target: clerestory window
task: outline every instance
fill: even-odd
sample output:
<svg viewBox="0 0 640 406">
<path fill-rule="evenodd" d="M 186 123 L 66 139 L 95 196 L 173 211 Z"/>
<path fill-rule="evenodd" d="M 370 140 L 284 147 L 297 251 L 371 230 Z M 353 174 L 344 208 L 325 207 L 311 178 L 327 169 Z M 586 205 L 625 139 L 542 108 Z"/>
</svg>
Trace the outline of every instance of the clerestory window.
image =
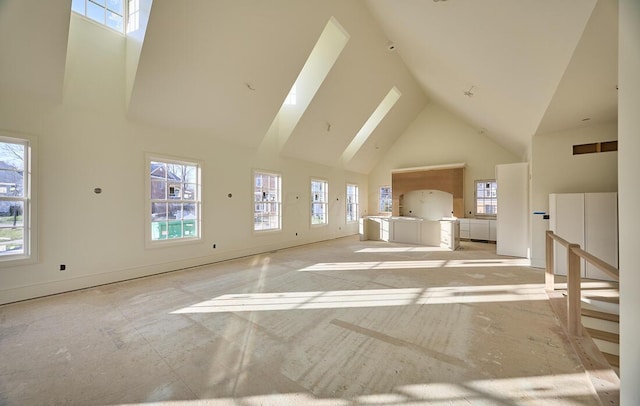
<svg viewBox="0 0 640 406">
<path fill-rule="evenodd" d="M 72 0 L 72 11 L 84 16 L 94 21 L 106 26 L 119 32 L 124 33 L 125 26 L 126 0 Z"/>
</svg>

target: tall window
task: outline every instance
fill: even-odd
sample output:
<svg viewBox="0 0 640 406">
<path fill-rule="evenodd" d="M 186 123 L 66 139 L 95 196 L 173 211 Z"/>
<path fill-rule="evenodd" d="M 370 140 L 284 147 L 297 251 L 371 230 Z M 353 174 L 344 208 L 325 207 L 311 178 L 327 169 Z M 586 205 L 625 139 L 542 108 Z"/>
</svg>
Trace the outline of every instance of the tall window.
<svg viewBox="0 0 640 406">
<path fill-rule="evenodd" d="M 379 203 L 379 213 L 387 213 L 392 211 L 392 188 L 389 186 L 380 186 Z"/>
<path fill-rule="evenodd" d="M 72 0 L 72 11 L 73 11 L 90 19 L 115 30 L 124 34 L 125 20 L 125 8 L 126 0 Z"/>
<path fill-rule="evenodd" d="M 313 179 L 311 181 L 311 225 L 324 225 L 328 224 L 328 182 L 323 180 Z"/>
<path fill-rule="evenodd" d="M 494 180 L 479 180 L 475 182 L 475 214 L 481 216 L 497 216 L 497 182 Z"/>
<path fill-rule="evenodd" d="M 281 186 L 282 182 L 279 174 L 260 172 L 254 172 L 254 231 L 275 230 L 280 230 L 282 219 L 282 204 L 281 197 L 282 193 Z"/>
<path fill-rule="evenodd" d="M 0 137 L 0 261 L 30 258 L 31 254 L 30 236 L 31 224 L 31 187 L 30 183 L 31 163 L 30 145 L 29 140 Z"/>
<path fill-rule="evenodd" d="M 201 211 L 201 166 L 197 163 L 152 157 L 148 159 L 148 182 L 149 198 L 148 202 L 150 226 L 149 226 L 151 242 L 162 241 L 180 241 L 200 239 Z"/>
<path fill-rule="evenodd" d="M 346 191 L 346 222 L 354 222 L 358 220 L 359 204 L 358 186 L 354 184 L 347 184 Z"/>
</svg>

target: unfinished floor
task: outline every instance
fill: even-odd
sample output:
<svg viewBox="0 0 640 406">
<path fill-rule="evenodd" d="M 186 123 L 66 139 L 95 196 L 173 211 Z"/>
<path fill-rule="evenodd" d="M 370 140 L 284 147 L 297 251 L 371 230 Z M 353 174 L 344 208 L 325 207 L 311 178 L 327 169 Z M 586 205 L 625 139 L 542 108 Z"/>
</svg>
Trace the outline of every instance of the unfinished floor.
<svg viewBox="0 0 640 406">
<path fill-rule="evenodd" d="M 458 252 L 448 252 L 430 248 L 370 241 L 349 237 L 182 271 L 8 305 L 0 306 L 0 405 L 103 405 L 143 403 L 237 405 L 570 405 L 598 405 L 598 397 L 550 306 L 543 288 L 543 270 L 526 267 L 526 261 L 495 255 L 495 245 L 466 242 Z"/>
</svg>

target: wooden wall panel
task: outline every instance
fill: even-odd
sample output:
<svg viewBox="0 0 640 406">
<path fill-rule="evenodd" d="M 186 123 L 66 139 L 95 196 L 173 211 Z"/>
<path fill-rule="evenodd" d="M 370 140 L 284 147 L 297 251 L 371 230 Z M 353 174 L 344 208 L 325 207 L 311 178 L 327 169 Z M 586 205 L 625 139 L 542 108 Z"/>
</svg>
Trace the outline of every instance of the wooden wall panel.
<svg viewBox="0 0 640 406">
<path fill-rule="evenodd" d="M 392 199 L 393 197 L 392 215 L 396 216 L 400 215 L 400 197 L 406 193 L 415 190 L 439 190 L 453 194 L 454 207 L 454 211 L 453 215 L 457 217 L 464 217 L 464 167 L 459 168 L 435 169 L 392 173 Z"/>
</svg>

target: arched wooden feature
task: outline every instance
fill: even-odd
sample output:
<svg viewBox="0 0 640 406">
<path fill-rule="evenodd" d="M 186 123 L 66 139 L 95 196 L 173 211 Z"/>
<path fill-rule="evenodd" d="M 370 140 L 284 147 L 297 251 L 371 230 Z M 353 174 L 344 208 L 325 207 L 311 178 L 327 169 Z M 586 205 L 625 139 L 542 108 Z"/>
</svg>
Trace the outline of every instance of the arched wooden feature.
<svg viewBox="0 0 640 406">
<path fill-rule="evenodd" d="M 450 166 L 428 168 L 430 167 L 392 171 L 392 215 L 397 216 L 402 215 L 401 210 L 400 197 L 406 193 L 415 190 L 428 189 L 439 190 L 453 194 L 453 216 L 460 218 L 464 218 L 464 164 L 457 164 Z"/>
</svg>

